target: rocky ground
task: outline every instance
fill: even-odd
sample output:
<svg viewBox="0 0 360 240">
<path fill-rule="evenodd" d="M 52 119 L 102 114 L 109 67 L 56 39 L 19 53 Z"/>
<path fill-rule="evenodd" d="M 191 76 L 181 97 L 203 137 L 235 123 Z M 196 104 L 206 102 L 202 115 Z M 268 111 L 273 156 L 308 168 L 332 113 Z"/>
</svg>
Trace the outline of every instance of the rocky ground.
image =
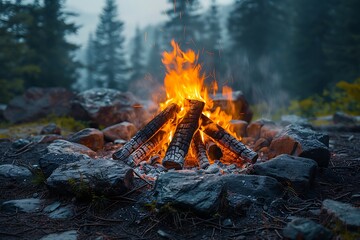
<svg viewBox="0 0 360 240">
<path fill-rule="evenodd" d="M 282 239 L 286 236 L 292 238 L 294 232 L 304 231 L 305 239 L 339 239 L 357 239 L 359 231 L 359 209 L 336 204 L 348 203 L 355 207 L 360 207 L 360 133 L 329 131 L 331 158 L 328 168 L 318 168 L 314 182 L 306 194 L 299 194 L 291 187 L 283 188 L 284 194 L 270 202 L 260 198 L 252 202 L 241 199 L 242 203 L 233 208 L 222 207 L 216 210 L 212 209 L 210 215 L 205 212 L 194 213 L 186 208 L 177 208 L 168 203 L 159 208 L 156 202 L 152 202 L 154 192 L 159 191 L 159 183 L 155 188 L 153 183 L 138 178 L 134 178 L 134 187 L 129 191 L 122 194 L 109 197 L 99 196 L 67 197 L 48 190 L 48 186 L 44 184 L 44 177 L 35 173 L 35 179 L 25 181 L 11 180 L 3 177 L 0 187 L 2 205 L 0 215 L 0 239 L 56 239 L 53 234 L 64 234 L 57 239 L 213 239 Z M 14 142 L 3 140 L 0 144 L 1 165 L 12 164 L 27 166 L 39 165 L 38 161 L 46 152 L 48 143 L 40 143 L 31 145 L 20 150 L 14 147 Z M 32 198 L 24 208 L 6 203 L 11 200 Z M 209 192 L 216 192 L 217 183 L 214 177 L 209 177 L 207 188 Z M 174 180 L 177 176 L 172 176 L 170 180 L 163 179 L 164 182 Z M 337 202 L 330 202 L 325 199 L 331 199 Z M 346 216 L 336 216 L 341 213 Z M 226 209 L 235 209 L 230 212 Z M 326 229 L 320 227 L 325 225 Z M 313 236 L 323 236 L 317 238 Z M 346 214 L 348 210 L 350 215 Z"/>
</svg>

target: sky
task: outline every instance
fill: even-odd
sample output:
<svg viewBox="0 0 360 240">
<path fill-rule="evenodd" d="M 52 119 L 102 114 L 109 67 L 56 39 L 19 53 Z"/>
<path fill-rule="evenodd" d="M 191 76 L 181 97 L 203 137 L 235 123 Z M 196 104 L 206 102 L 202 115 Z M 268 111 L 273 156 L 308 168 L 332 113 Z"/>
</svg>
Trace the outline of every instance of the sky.
<svg viewBox="0 0 360 240">
<path fill-rule="evenodd" d="M 162 13 L 169 8 L 168 0 L 117 0 L 119 19 L 123 21 L 125 26 L 124 29 L 124 34 L 128 40 L 133 37 L 137 25 L 141 28 L 149 25 L 153 25 L 166 20 L 166 15 Z M 78 14 L 78 16 L 73 18 L 73 22 L 81 26 L 77 35 L 70 38 L 71 41 L 77 44 L 86 44 L 89 34 L 95 31 L 99 16 L 106 0 L 66 0 L 66 9 Z M 212 0 L 200 0 L 202 7 L 206 10 L 210 5 Z M 233 3 L 235 0 L 216 0 L 217 4 L 225 5 Z"/>
</svg>

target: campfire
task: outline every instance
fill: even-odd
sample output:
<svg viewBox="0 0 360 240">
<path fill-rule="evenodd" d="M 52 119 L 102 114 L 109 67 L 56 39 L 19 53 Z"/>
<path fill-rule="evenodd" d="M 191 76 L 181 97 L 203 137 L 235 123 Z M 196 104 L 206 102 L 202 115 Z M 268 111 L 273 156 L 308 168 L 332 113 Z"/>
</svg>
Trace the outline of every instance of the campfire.
<svg viewBox="0 0 360 240">
<path fill-rule="evenodd" d="M 143 161 L 147 161 L 153 156 L 158 156 L 163 166 L 168 169 L 182 169 L 186 166 L 198 166 L 205 170 L 215 159 L 227 164 L 235 164 L 240 167 L 247 163 L 255 164 L 258 155 L 241 142 L 241 136 L 237 136 L 236 132 L 231 127 L 232 115 L 227 113 L 219 107 L 215 108 L 210 92 L 214 95 L 218 89 L 216 81 L 208 86 L 204 84 L 205 77 L 201 73 L 201 66 L 197 63 L 198 57 L 193 50 L 182 51 L 176 41 L 171 41 L 172 51 L 163 53 L 163 62 L 167 71 L 164 83 L 167 100 L 160 105 L 161 112 L 146 125 L 129 141 L 120 149 L 113 154 L 113 158 L 124 162 L 133 167 L 137 166 Z M 232 91 L 229 87 L 223 87 L 223 94 L 231 102 Z"/>
</svg>

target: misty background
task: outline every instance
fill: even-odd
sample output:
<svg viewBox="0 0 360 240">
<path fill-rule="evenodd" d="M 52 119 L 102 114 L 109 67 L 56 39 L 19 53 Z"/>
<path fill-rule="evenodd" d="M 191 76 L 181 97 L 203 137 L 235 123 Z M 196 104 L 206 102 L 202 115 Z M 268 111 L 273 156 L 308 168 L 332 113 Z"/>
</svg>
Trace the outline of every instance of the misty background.
<svg viewBox="0 0 360 240">
<path fill-rule="evenodd" d="M 207 82 L 217 80 L 219 87 L 226 86 L 242 91 L 251 104 L 262 105 L 264 111 L 272 112 L 288 106 L 292 100 L 311 99 L 310 106 L 318 102 L 314 96 L 322 96 L 321 101 L 331 100 L 340 82 L 358 85 L 360 74 L 360 16 L 357 12 L 360 7 L 360 2 L 355 0 L 304 0 L 300 1 L 280 0 L 161 0 L 154 1 L 138 0 L 98 0 L 94 1 L 80 0 L 0 0 L 0 9 L 0 103 L 6 103 L 12 98 L 30 87 L 48 87 L 59 86 L 80 91 L 96 87 L 106 87 L 131 92 L 144 99 L 150 99 L 153 93 L 161 91 L 165 70 L 161 62 L 163 51 L 170 50 L 170 40 L 175 39 L 183 50 L 192 49 L 199 54 L 199 61 Z"/>
</svg>

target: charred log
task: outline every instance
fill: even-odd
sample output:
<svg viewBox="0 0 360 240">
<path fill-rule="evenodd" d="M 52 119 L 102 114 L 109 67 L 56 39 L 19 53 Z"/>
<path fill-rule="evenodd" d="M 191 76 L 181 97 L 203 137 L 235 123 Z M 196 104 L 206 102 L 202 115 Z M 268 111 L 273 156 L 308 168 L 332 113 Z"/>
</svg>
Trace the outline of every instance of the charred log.
<svg viewBox="0 0 360 240">
<path fill-rule="evenodd" d="M 138 166 L 140 162 L 147 160 L 157 147 L 166 141 L 166 133 L 167 132 L 160 130 L 150 139 L 145 143 L 142 145 L 127 158 L 123 161 L 127 164 L 132 167 Z"/>
<path fill-rule="evenodd" d="M 145 143 L 165 125 L 171 119 L 175 118 L 176 114 L 179 110 L 179 106 L 175 104 L 171 104 L 161 112 L 153 119 L 139 131 L 137 133 L 133 138 L 129 141 L 119 150 L 113 154 L 113 158 L 119 160 L 124 160 L 128 157 L 137 149 L 143 144 Z"/>
<path fill-rule="evenodd" d="M 187 155 L 192 138 L 195 132 L 199 126 L 199 119 L 205 104 L 203 102 L 195 100 L 188 100 L 189 105 L 189 109 L 179 124 L 178 124 L 172 140 L 167 150 L 164 158 L 162 163 L 165 168 L 169 169 L 173 168 L 178 170 L 183 168 L 186 154 Z"/>
<path fill-rule="evenodd" d="M 203 169 L 205 169 L 210 165 L 208 157 L 206 151 L 206 147 L 202 140 L 200 133 L 200 131 L 197 131 L 194 135 L 192 143 L 193 144 L 193 148 L 195 152 L 195 154 L 199 163 L 199 167 Z"/>
<path fill-rule="evenodd" d="M 258 157 L 258 154 L 248 148 L 241 142 L 231 135 L 224 129 L 220 126 L 215 123 L 210 119 L 204 115 L 202 113 L 201 118 L 202 122 L 201 125 L 201 129 L 204 133 L 210 137 L 216 142 L 223 147 L 229 150 L 237 156 L 241 157 L 244 160 L 248 162 L 255 163 Z"/>
</svg>

